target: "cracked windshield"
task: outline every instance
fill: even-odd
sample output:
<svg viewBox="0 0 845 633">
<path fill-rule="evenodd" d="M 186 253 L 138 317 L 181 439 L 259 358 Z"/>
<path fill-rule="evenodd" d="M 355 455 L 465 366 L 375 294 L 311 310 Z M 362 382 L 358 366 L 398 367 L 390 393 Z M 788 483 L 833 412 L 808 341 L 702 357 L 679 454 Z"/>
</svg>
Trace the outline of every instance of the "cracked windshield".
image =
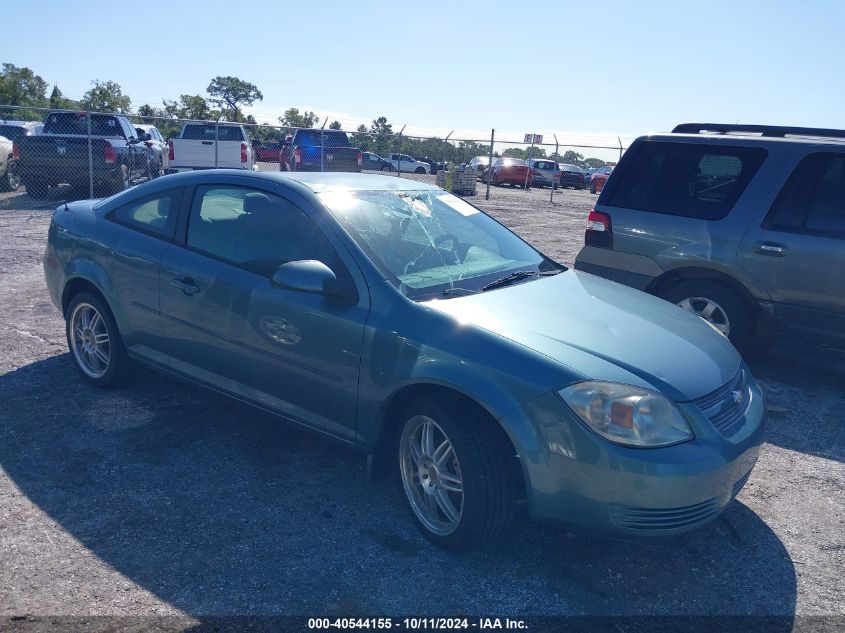
<svg viewBox="0 0 845 633">
<path fill-rule="evenodd" d="M 563 269 L 560 265 L 547 258 L 491 218 L 460 198 L 438 190 L 414 191 L 332 191 L 319 194 L 321 199 L 347 229 L 356 242 L 378 266 L 383 274 L 407 296 L 416 300 L 478 292 L 514 273 L 513 279 L 528 280 Z"/>
</svg>

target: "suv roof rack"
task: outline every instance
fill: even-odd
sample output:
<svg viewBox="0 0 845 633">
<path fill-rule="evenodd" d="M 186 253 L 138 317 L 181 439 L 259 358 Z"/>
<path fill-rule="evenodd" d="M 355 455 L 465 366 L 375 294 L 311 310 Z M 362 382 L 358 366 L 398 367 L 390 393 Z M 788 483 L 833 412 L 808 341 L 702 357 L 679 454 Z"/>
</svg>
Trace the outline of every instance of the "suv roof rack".
<svg viewBox="0 0 845 633">
<path fill-rule="evenodd" d="M 704 123 L 683 123 L 673 128 L 672 133 L 680 133 L 697 134 L 706 132 L 724 134 L 732 133 L 760 135 L 764 137 L 777 137 L 784 138 L 788 136 L 813 137 L 845 139 L 845 130 L 783 126 L 756 125 L 750 124 L 726 124 Z"/>
</svg>

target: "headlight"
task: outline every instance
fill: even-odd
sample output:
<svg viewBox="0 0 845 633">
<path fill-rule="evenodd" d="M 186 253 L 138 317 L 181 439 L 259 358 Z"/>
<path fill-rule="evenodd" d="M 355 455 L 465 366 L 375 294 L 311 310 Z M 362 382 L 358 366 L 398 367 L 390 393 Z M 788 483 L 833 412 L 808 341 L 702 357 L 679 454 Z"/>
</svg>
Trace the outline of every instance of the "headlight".
<svg viewBox="0 0 845 633">
<path fill-rule="evenodd" d="M 657 392 L 624 384 L 594 381 L 585 381 L 558 391 L 564 401 L 592 430 L 611 442 L 636 447 L 659 447 L 679 443 L 693 438 L 693 434 L 688 424 L 676 406 Z"/>
</svg>

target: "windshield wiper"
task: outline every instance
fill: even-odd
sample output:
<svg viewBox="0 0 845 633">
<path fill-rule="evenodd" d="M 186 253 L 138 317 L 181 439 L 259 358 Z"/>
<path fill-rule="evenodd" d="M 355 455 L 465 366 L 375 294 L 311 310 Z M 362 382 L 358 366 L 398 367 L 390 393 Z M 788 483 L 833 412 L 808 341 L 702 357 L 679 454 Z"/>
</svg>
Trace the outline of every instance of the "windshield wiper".
<svg viewBox="0 0 845 633">
<path fill-rule="evenodd" d="M 533 271 L 516 271 L 496 280 L 492 281 L 481 288 L 481 292 L 491 290 L 509 285 L 515 282 L 529 277 L 538 276 L 542 277 L 555 275 L 563 272 L 563 269 L 555 269 L 557 270 L 543 271 L 539 272 Z"/>
</svg>

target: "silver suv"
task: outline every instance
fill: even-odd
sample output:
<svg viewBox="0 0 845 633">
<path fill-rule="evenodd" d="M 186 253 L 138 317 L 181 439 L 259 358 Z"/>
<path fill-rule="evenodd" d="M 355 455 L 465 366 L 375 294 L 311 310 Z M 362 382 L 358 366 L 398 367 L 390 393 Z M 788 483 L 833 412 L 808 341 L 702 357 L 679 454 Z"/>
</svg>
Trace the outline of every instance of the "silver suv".
<svg viewBox="0 0 845 633">
<path fill-rule="evenodd" d="M 609 179 L 588 219 L 585 240 L 574 267 L 655 294 L 703 317 L 740 348 L 754 339 L 769 340 L 781 336 L 845 350 L 845 131 L 751 125 L 685 124 L 677 126 L 672 133 L 641 137 L 632 144 Z"/>
</svg>

